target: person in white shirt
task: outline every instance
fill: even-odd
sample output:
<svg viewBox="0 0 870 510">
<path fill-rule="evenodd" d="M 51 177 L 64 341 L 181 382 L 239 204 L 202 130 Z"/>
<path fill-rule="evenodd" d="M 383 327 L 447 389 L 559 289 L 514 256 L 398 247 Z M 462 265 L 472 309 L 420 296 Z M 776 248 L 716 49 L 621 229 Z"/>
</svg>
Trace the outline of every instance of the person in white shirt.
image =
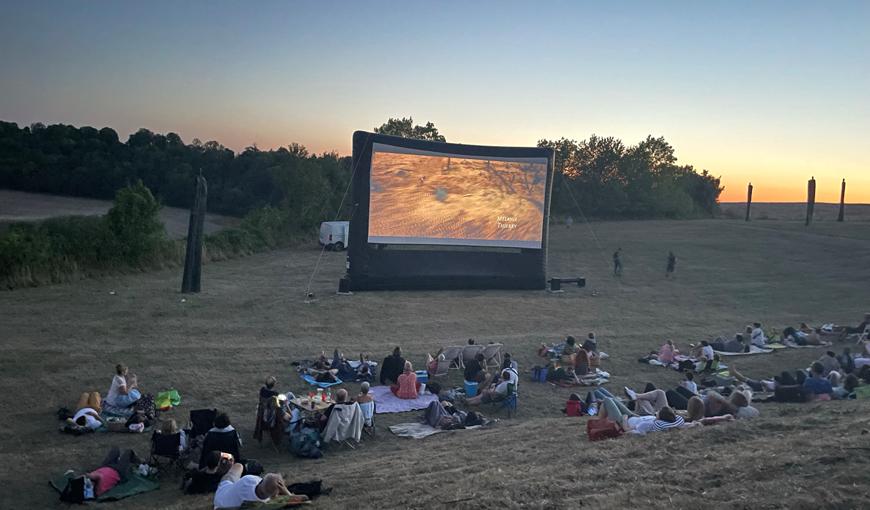
<svg viewBox="0 0 870 510">
<path fill-rule="evenodd" d="M 111 406 L 119 408 L 127 408 L 141 398 L 141 394 L 137 388 L 137 380 L 135 375 L 128 376 L 128 366 L 119 363 L 116 367 L 116 374 L 113 378 L 109 391 L 104 401 Z"/>
<path fill-rule="evenodd" d="M 767 339 L 762 328 L 761 327 L 761 323 L 755 322 L 751 331 L 751 344 L 761 348 L 765 347 L 767 343 Z"/>
<path fill-rule="evenodd" d="M 501 381 L 493 387 L 482 391 L 478 396 L 467 399 L 465 404 L 476 405 L 503 400 L 508 396 L 508 386 L 513 383 L 515 391 L 518 377 L 515 371 L 511 369 L 506 369 L 501 372 Z"/>
<path fill-rule="evenodd" d="M 269 502 L 271 498 L 280 495 L 291 495 L 281 475 L 274 473 L 267 474 L 263 477 L 252 475 L 241 476 L 244 467 L 236 462 L 222 478 L 215 493 L 214 502 L 214 510 L 240 508 L 246 502 Z"/>
<path fill-rule="evenodd" d="M 104 422 L 100 415 L 94 409 L 85 407 L 77 411 L 70 420 L 72 422 L 81 427 L 87 427 L 93 430 L 96 430 L 103 426 Z"/>
</svg>

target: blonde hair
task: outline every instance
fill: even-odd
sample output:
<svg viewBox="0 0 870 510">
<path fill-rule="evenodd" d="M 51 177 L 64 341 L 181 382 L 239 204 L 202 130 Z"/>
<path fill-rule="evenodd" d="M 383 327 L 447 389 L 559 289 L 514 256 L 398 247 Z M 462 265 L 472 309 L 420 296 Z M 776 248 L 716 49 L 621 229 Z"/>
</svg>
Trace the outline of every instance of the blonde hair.
<svg viewBox="0 0 870 510">
<path fill-rule="evenodd" d="M 409 372 L 414 370 L 411 362 L 410 361 L 406 361 L 404 366 L 404 370 Z"/>
<path fill-rule="evenodd" d="M 178 432 L 177 422 L 173 419 L 169 419 L 168 421 L 164 421 L 161 428 L 161 433 L 166 434 L 174 434 Z"/>
<path fill-rule="evenodd" d="M 743 392 L 739 391 L 734 391 L 731 396 L 730 400 L 732 404 L 738 407 L 748 407 L 749 403 L 748 397 Z"/>
</svg>

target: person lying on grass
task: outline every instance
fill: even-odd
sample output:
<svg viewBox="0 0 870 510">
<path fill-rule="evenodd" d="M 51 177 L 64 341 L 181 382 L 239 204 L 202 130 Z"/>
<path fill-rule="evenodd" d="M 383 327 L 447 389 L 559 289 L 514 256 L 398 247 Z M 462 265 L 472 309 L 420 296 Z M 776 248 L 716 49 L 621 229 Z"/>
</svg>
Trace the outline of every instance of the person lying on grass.
<svg viewBox="0 0 870 510">
<path fill-rule="evenodd" d="M 94 496 L 99 497 L 113 488 L 120 483 L 127 481 L 129 476 L 131 467 L 142 463 L 133 450 L 126 450 L 122 453 L 118 447 L 112 447 L 98 468 L 90 472 L 86 476 L 94 483 Z"/>
<path fill-rule="evenodd" d="M 701 397 L 697 396 L 693 396 L 688 400 L 685 420 L 690 423 L 698 423 L 707 426 L 734 420 L 734 416 L 730 414 L 726 414 L 712 417 L 706 417 L 705 404 Z"/>
<path fill-rule="evenodd" d="M 705 395 L 701 397 L 705 406 L 705 417 L 713 417 L 722 416 L 729 414 L 738 419 L 749 419 L 759 416 L 760 412 L 754 407 L 750 405 L 750 396 L 746 392 L 735 389 L 727 399 L 716 391 L 708 391 Z"/>
<path fill-rule="evenodd" d="M 511 384 L 513 374 L 508 370 L 503 370 L 500 375 L 500 382 L 489 388 L 483 389 L 477 396 L 466 399 L 466 404 L 471 405 L 479 405 L 485 403 L 495 402 L 503 400 L 508 396 L 508 385 Z"/>
<path fill-rule="evenodd" d="M 261 477 L 253 475 L 242 476 L 243 466 L 238 463 L 234 463 L 222 478 L 215 493 L 214 502 L 214 510 L 240 508 L 245 502 L 256 502 L 265 503 L 277 496 L 293 496 L 287 488 L 282 475 L 275 473 L 269 473 Z M 299 496 L 300 501 L 307 500 L 307 497 Z"/>
<path fill-rule="evenodd" d="M 623 431 L 643 435 L 648 433 L 700 425 L 699 423 L 686 423 L 682 417 L 676 414 L 672 408 L 666 406 L 660 409 L 655 415 L 639 416 L 630 410 L 621 402 L 614 398 L 605 398 L 602 403 L 601 418 L 609 420 L 621 427 Z"/>
</svg>

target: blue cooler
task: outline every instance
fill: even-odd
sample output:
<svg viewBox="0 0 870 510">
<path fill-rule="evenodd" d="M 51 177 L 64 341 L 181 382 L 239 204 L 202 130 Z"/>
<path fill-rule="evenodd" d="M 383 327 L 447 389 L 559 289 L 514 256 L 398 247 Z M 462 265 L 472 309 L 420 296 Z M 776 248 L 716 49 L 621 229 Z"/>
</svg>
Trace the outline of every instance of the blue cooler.
<svg viewBox="0 0 870 510">
<path fill-rule="evenodd" d="M 466 394 L 466 397 L 473 397 L 477 395 L 478 386 L 477 382 L 464 381 L 464 385 Z"/>
<path fill-rule="evenodd" d="M 425 370 L 419 370 L 415 372 L 417 380 L 417 382 L 422 383 L 428 383 L 428 377 L 429 379 L 428 372 Z"/>
</svg>

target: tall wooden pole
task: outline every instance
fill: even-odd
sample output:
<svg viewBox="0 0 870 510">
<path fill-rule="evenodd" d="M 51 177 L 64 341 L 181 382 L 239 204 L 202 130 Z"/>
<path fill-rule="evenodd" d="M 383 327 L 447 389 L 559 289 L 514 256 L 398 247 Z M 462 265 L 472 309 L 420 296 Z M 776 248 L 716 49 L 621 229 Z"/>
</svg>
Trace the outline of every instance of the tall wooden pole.
<svg viewBox="0 0 870 510">
<path fill-rule="evenodd" d="M 837 221 L 842 223 L 844 220 L 844 203 L 845 197 L 846 183 L 845 179 L 842 180 L 841 189 L 840 206 Z"/>
<path fill-rule="evenodd" d="M 750 221 L 750 212 L 752 200 L 753 186 L 750 181 L 748 185 L 747 196 L 746 210 L 745 221 L 748 222 Z"/>
<path fill-rule="evenodd" d="M 807 210 L 807 214 L 806 219 L 805 226 L 809 226 L 812 222 L 814 211 L 815 196 L 816 188 L 816 182 L 813 176 L 808 182 Z"/>
</svg>

